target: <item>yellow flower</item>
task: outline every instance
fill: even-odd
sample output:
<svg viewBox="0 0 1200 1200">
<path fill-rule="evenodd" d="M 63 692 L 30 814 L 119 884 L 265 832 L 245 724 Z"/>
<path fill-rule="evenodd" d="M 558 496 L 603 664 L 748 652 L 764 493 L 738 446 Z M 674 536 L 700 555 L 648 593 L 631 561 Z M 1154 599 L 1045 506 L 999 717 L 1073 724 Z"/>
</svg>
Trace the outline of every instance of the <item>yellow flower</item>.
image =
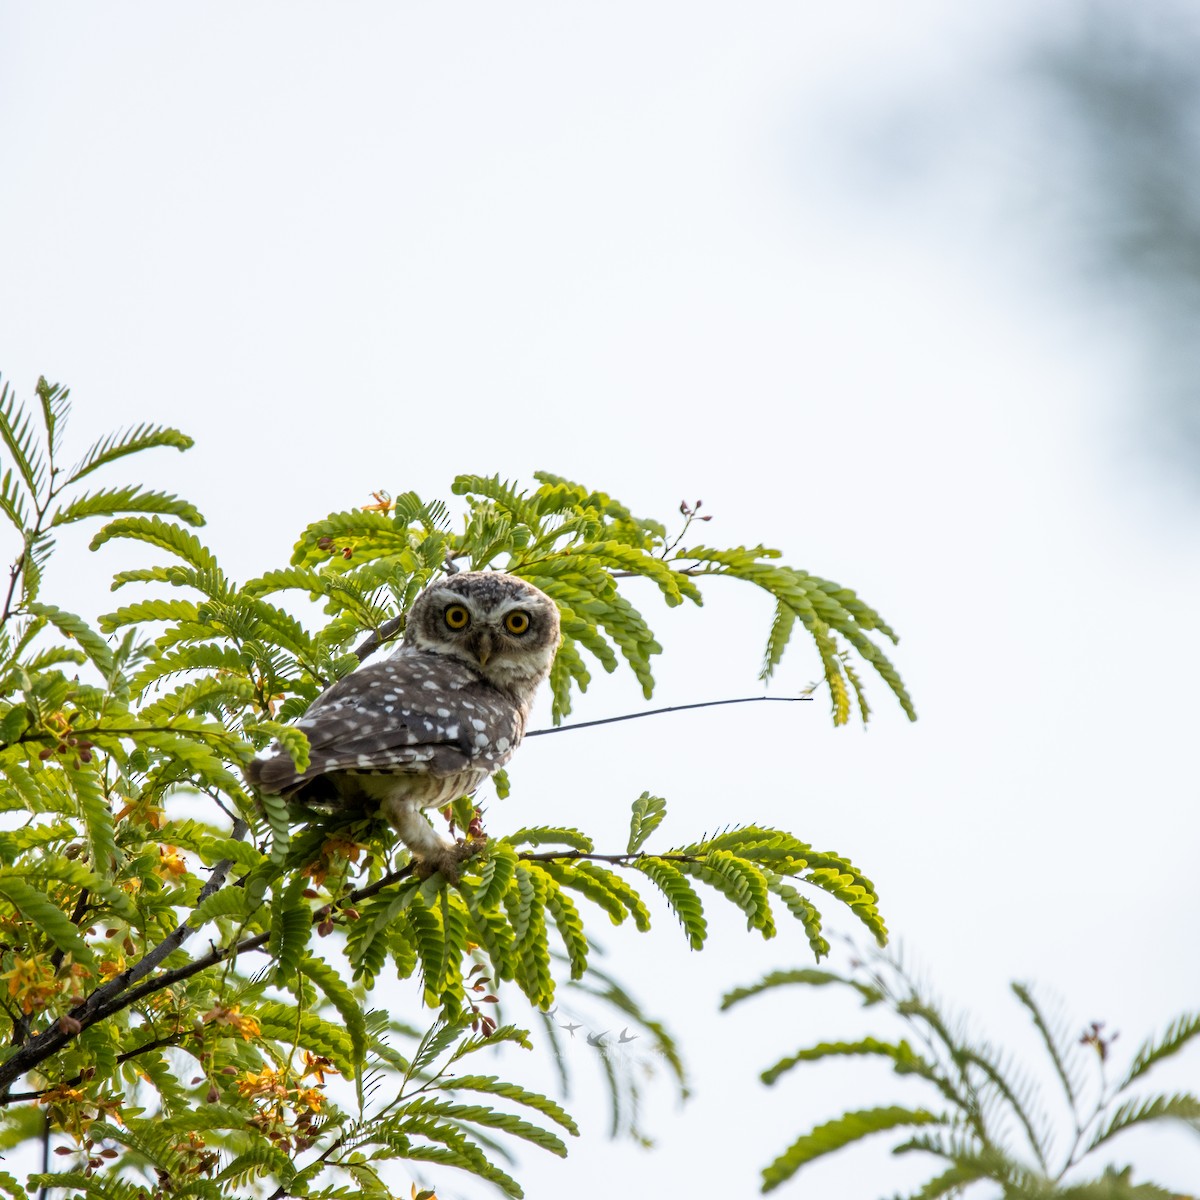
<svg viewBox="0 0 1200 1200">
<path fill-rule="evenodd" d="M 330 1059 L 321 1055 L 314 1055 L 307 1049 L 304 1053 L 304 1070 L 301 1077 L 314 1075 L 319 1085 L 324 1085 L 326 1074 L 337 1074 Z"/>
<path fill-rule="evenodd" d="M 269 1067 L 256 1074 L 248 1071 L 236 1082 L 238 1093 L 244 1097 L 262 1096 L 283 1099 L 287 1097 L 287 1088 L 283 1085 L 281 1073 Z"/>
<path fill-rule="evenodd" d="M 99 971 L 102 980 L 107 981 L 120 974 L 125 969 L 126 961 L 123 955 L 116 955 L 115 957 L 103 959 L 99 965 Z"/>
<path fill-rule="evenodd" d="M 296 1089 L 295 1107 L 307 1107 L 311 1112 L 316 1113 L 320 1112 L 325 1102 L 325 1096 L 321 1091 L 315 1088 L 300 1090 Z"/>
<path fill-rule="evenodd" d="M 158 848 L 160 862 L 155 868 L 156 873 L 165 879 L 172 876 L 179 877 L 188 874 L 187 865 L 181 857 L 177 848 L 173 846 L 164 846 L 160 844 Z"/>
<path fill-rule="evenodd" d="M 23 958 L 14 954 L 12 969 L 0 975 L 0 979 L 8 980 L 8 995 L 17 1000 L 24 1014 L 30 1014 L 36 1009 L 40 1009 L 62 989 L 52 967 L 38 957 Z"/>
<path fill-rule="evenodd" d="M 252 1017 L 246 1016 L 240 1013 L 240 1004 L 227 1008 L 222 1005 L 216 1005 L 203 1017 L 204 1023 L 215 1023 L 229 1026 L 242 1036 L 243 1040 L 249 1041 L 260 1035 L 261 1029 L 258 1021 Z"/>
</svg>

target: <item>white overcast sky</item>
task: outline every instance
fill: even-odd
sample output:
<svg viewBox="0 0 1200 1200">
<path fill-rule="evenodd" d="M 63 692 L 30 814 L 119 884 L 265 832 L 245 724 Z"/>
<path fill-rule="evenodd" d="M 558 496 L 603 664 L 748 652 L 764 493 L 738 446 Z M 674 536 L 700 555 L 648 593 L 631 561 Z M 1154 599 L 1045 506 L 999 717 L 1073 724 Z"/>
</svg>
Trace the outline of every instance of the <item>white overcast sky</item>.
<svg viewBox="0 0 1200 1200">
<path fill-rule="evenodd" d="M 1147 386 L 1118 312 L 1071 285 L 1037 216 L 1046 157 L 1013 132 L 1011 61 L 1048 12 L 1037 4 L 754 3 L 464 4 L 0 5 L 0 370 L 28 399 L 39 372 L 72 387 L 74 443 L 147 418 L 192 432 L 197 448 L 136 464 L 147 483 L 184 493 L 209 516 L 206 538 L 236 575 L 283 563 L 300 528 L 381 488 L 444 497 L 456 472 L 563 473 L 669 521 L 682 497 L 705 500 L 710 542 L 775 544 L 789 562 L 855 587 L 903 634 L 895 655 L 921 714 L 911 727 L 874 678 L 872 730 L 831 730 L 822 704 L 714 710 L 530 742 L 514 763 L 515 796 L 491 816 L 493 831 L 541 820 L 575 823 L 619 849 L 631 800 L 646 788 L 669 798 L 665 837 L 685 840 L 728 821 L 771 822 L 852 857 L 878 884 L 887 921 L 945 998 L 1028 1049 L 1006 981 L 1031 978 L 1060 999 L 1074 1024 L 1105 1018 L 1126 1048 L 1197 1002 L 1196 638 L 1197 512 L 1178 470 L 1155 462 L 1137 435 Z M 565 1164 L 530 1152 L 519 1172 L 530 1196 L 751 1195 L 759 1168 L 803 1129 L 852 1104 L 919 1097 L 874 1069 L 814 1068 L 763 1090 L 756 1072 L 801 1043 L 876 1029 L 848 1004 L 796 994 L 718 1016 L 720 992 L 773 966 L 808 962 L 798 929 L 761 945 L 715 908 L 710 947 L 690 956 L 665 913 L 654 936 L 609 934 L 608 965 L 680 1035 L 698 1093 L 682 1111 L 651 1085 L 646 1125 L 660 1143 L 653 1154 L 603 1140 L 599 1079 L 579 1048 L 576 1105 L 588 1130 Z M 667 649 L 659 671 L 662 703 L 753 693 L 770 605 L 727 583 L 700 613 L 645 608 Z M 89 558 L 80 539 L 67 545 L 47 588 L 53 601 L 94 616 L 112 603 L 104 580 L 126 563 L 118 545 Z M 921 1177 L 880 1152 L 836 1158 L 808 1177 L 867 1199 Z M 1181 1131 L 1129 1144 L 1142 1170 L 1182 1189 L 1200 1178 L 1200 1142 Z M 911 114 L 955 143 L 949 167 L 911 168 L 928 146 L 899 127 Z M 579 715 L 604 716 L 642 703 L 625 681 L 599 679 Z M 802 645 L 785 662 L 779 693 L 803 687 L 819 668 Z M 549 1078 L 530 1056 L 500 1065 L 518 1078 Z M 1163 1082 L 1196 1087 L 1196 1052 Z M 410 1011 L 416 989 L 397 989 L 390 1003 Z M 1068 32 L 1075 4 L 1054 12 Z"/>
</svg>

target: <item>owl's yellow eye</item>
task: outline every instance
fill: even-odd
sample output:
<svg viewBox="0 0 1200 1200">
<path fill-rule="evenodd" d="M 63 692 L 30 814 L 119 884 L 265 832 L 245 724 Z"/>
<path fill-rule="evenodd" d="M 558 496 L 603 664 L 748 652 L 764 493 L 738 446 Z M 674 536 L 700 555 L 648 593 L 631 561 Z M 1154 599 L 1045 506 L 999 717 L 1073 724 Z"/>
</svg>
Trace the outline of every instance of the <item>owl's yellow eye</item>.
<svg viewBox="0 0 1200 1200">
<path fill-rule="evenodd" d="M 507 630 L 514 635 L 524 634 L 530 626 L 529 614 L 521 610 L 516 610 L 509 613 L 505 618 L 504 623 Z"/>
<path fill-rule="evenodd" d="M 458 631 L 466 628 L 470 621 L 469 611 L 462 605 L 455 604 L 447 607 L 444 613 L 444 619 L 447 626 L 452 630 Z"/>
</svg>

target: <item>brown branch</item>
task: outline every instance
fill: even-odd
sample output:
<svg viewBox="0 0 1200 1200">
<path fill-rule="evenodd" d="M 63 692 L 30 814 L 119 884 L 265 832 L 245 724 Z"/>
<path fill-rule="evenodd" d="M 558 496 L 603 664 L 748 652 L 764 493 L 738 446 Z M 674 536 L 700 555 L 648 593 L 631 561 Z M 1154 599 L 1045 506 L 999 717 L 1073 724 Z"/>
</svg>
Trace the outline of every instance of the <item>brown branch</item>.
<svg viewBox="0 0 1200 1200">
<path fill-rule="evenodd" d="M 376 631 L 372 631 L 352 652 L 361 663 L 395 635 L 403 625 L 406 617 L 402 614 L 389 619 Z"/>
<path fill-rule="evenodd" d="M 183 1030 L 171 1035 L 158 1038 L 118 1055 L 115 1061 L 119 1064 L 139 1056 L 156 1050 L 179 1045 L 187 1038 L 193 1036 L 193 1030 Z M 57 1083 L 53 1087 L 42 1090 L 10 1094 L 7 1098 L 8 1103 L 13 1103 L 40 1099 L 61 1087 L 73 1087 L 85 1081 L 85 1074 L 82 1072 L 71 1078 Z"/>
<path fill-rule="evenodd" d="M 146 985 L 132 993 L 127 990 L 151 973 L 166 958 L 183 944 L 196 931 L 185 921 L 136 963 L 93 991 L 67 1014 L 67 1019 L 51 1026 L 31 1039 L 0 1065 L 0 1105 L 6 1103 L 10 1085 L 26 1072 L 54 1054 L 85 1029 L 115 1012 L 126 1007 L 146 992 Z M 233 859 L 218 861 L 197 898 L 197 906 L 223 886 Z M 246 823 L 238 819 L 230 835 L 239 840 L 249 831 Z"/>
<path fill-rule="evenodd" d="M 184 923 L 135 965 L 92 993 L 68 1014 L 71 1023 L 64 1030 L 62 1022 L 52 1025 L 27 1043 L 0 1066 L 0 1107 L 15 1100 L 6 1089 L 20 1076 L 54 1054 L 88 1027 L 129 1007 L 145 997 L 169 987 L 239 954 L 257 950 L 269 941 L 269 932 L 252 936 L 230 946 L 215 947 L 198 959 L 148 979 L 136 987 L 131 986 L 141 980 L 196 930 Z M 411 874 L 415 866 L 410 864 L 364 887 L 351 891 L 337 901 L 337 905 L 352 904 L 370 897 Z M 197 899 L 197 905 L 221 887 L 232 860 L 223 860 L 213 868 L 212 875 Z M 333 905 L 327 905 L 313 913 L 313 922 L 318 923 L 330 916 Z M 247 831 L 244 822 L 238 821 L 233 832 L 240 838 Z"/>
<path fill-rule="evenodd" d="M 8 1089 L 16 1079 L 59 1051 L 85 1029 L 133 1005 L 145 997 L 168 988 L 237 955 L 257 950 L 269 942 L 270 932 L 259 933 L 228 946 L 213 946 L 208 953 L 182 965 L 148 979 L 144 978 L 195 931 L 185 922 L 138 962 L 104 986 L 95 990 L 68 1014 L 68 1019 L 50 1026 L 20 1048 L 0 1066 L 0 1106 L 37 1097 L 40 1093 L 11 1094 Z M 590 860 L 628 866 L 647 857 L 683 862 L 702 861 L 698 856 L 680 852 L 649 855 L 645 852 L 603 854 L 572 849 L 540 852 L 528 851 L 518 853 L 520 859 L 537 862 Z M 313 912 L 312 920 L 315 925 L 332 918 L 335 910 L 368 899 L 413 874 L 415 863 L 410 863 L 370 884 L 353 890 Z M 232 860 L 220 861 L 197 899 L 197 905 L 222 886 Z M 126 1053 L 130 1057 L 156 1047 L 150 1043 Z M 233 832 L 239 838 L 246 833 L 245 822 L 238 821 Z"/>
</svg>

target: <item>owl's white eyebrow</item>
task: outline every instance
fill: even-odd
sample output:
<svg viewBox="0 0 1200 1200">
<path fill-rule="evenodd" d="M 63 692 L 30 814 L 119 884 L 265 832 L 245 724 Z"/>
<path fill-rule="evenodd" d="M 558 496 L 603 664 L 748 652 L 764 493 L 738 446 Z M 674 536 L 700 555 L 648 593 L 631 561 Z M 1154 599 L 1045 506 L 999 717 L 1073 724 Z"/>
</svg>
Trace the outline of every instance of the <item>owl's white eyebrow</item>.
<svg viewBox="0 0 1200 1200">
<path fill-rule="evenodd" d="M 527 731 L 524 736 L 528 738 L 546 734 L 558 733 L 646 717 L 695 709 L 734 704 L 762 702 L 813 702 L 813 696 L 780 697 L 756 696 L 700 702 L 654 709 L 537 730 Z"/>
</svg>

